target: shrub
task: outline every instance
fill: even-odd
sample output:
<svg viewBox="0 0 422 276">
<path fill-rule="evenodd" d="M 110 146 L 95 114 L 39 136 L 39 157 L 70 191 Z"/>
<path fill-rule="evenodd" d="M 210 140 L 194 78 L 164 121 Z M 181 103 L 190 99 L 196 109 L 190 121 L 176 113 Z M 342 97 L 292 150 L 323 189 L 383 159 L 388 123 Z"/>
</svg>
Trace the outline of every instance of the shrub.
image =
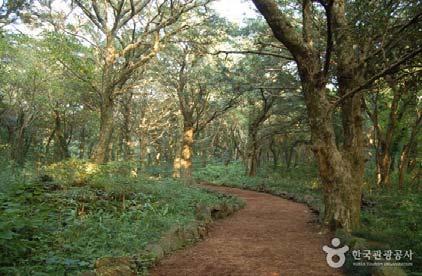
<svg viewBox="0 0 422 276">
<path fill-rule="evenodd" d="M 55 181 L 59 182 L 67 186 L 84 186 L 89 182 L 93 175 L 97 174 L 100 170 L 96 164 L 81 160 L 77 159 L 68 159 L 68 160 L 56 163 L 54 163 L 44 167 L 41 171 L 41 173 L 50 177 Z"/>
</svg>

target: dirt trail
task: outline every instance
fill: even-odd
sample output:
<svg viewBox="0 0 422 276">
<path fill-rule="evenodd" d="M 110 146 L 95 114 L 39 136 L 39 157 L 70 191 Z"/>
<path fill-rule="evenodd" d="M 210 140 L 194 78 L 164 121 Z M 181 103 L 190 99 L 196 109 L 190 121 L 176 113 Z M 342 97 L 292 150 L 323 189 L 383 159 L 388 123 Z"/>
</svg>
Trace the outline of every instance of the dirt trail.
<svg viewBox="0 0 422 276">
<path fill-rule="evenodd" d="M 326 263 L 324 253 L 321 248 L 325 244 L 329 245 L 329 238 L 318 233 L 320 229 L 315 222 L 316 216 L 304 205 L 266 194 L 232 188 L 207 186 L 207 188 L 238 196 L 244 199 L 246 203 L 246 207 L 228 218 L 214 222 L 206 239 L 190 247 L 178 251 L 162 260 L 156 267 L 151 270 L 151 275 L 182 276 L 200 276 L 211 275 L 215 276 L 238 275 L 280 276 L 289 275 L 305 276 L 310 275 L 343 275 L 340 271 L 330 268 Z"/>
</svg>

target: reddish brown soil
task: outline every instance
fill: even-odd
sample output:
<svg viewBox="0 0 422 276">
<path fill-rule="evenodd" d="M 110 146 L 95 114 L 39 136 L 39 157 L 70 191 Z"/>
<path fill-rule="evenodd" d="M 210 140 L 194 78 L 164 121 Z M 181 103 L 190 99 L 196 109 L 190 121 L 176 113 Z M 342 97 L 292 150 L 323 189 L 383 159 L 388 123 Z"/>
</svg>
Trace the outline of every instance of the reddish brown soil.
<svg viewBox="0 0 422 276">
<path fill-rule="evenodd" d="M 200 276 L 211 275 L 215 276 L 236 275 L 264 275 L 268 276 L 295 275 L 301 276 L 314 275 L 342 275 L 341 271 L 328 267 L 325 260 L 325 253 L 321 250 L 324 244 L 330 245 L 328 236 L 319 233 L 319 227 L 315 222 L 316 216 L 304 205 L 266 194 L 232 188 L 207 186 L 207 188 L 238 196 L 244 199 L 246 203 L 246 207 L 228 218 L 216 221 L 212 224 L 208 237 L 195 245 L 178 251 L 162 260 L 156 267 L 151 270 L 151 275 L 181 276 Z"/>
</svg>

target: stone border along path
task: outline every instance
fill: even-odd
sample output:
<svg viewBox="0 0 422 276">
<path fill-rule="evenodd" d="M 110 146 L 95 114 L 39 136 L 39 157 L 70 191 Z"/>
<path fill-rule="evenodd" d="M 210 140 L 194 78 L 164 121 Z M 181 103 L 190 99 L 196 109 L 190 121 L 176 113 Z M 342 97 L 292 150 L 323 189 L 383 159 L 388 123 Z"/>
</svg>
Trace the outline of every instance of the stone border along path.
<svg viewBox="0 0 422 276">
<path fill-rule="evenodd" d="M 205 185 L 206 188 L 240 197 L 246 202 L 246 207 L 227 218 L 213 222 L 205 239 L 194 245 L 175 252 L 161 260 L 157 265 L 150 270 L 150 275 L 155 276 L 224 276 L 228 275 L 239 276 L 257 275 L 262 276 L 284 276 L 296 275 L 300 276 L 317 275 L 325 276 L 334 275 L 343 275 L 342 270 L 330 268 L 326 263 L 325 254 L 322 250 L 322 245 L 330 245 L 330 238 L 326 235 L 320 233 L 320 226 L 315 223 L 317 217 L 305 205 L 267 194 L 233 188 Z"/>
</svg>

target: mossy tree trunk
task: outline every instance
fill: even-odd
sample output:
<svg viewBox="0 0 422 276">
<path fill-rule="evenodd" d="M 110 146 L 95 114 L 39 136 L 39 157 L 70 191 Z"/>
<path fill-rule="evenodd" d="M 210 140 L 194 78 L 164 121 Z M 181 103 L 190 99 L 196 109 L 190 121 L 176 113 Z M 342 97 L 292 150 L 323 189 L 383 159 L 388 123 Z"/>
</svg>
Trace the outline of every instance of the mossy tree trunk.
<svg viewBox="0 0 422 276">
<path fill-rule="evenodd" d="M 329 33 L 333 37 L 328 41 L 325 61 L 323 62 L 313 42 L 313 3 L 309 0 L 302 1 L 303 22 L 302 33 L 298 33 L 288 17 L 279 8 L 277 2 L 270 0 L 253 0 L 257 8 L 264 17 L 278 40 L 283 43 L 292 55 L 297 64 L 304 94 L 311 131 L 312 147 L 319 169 L 319 173 L 323 184 L 325 209 L 324 216 L 324 223 L 332 228 L 342 228 L 347 231 L 358 228 L 360 219 L 360 209 L 364 167 L 362 118 L 361 111 L 361 95 L 357 93 L 350 94 L 355 88 L 360 86 L 363 73 L 361 65 L 355 58 L 351 36 L 348 31 L 348 24 L 346 20 L 343 0 L 334 0 L 326 7 L 329 15 Z M 333 40 L 336 44 L 338 95 L 342 98 L 334 105 L 328 100 L 326 90 Z M 344 142 L 341 148 L 337 146 L 332 113 L 333 109 L 338 106 L 341 108 Z"/>
</svg>

